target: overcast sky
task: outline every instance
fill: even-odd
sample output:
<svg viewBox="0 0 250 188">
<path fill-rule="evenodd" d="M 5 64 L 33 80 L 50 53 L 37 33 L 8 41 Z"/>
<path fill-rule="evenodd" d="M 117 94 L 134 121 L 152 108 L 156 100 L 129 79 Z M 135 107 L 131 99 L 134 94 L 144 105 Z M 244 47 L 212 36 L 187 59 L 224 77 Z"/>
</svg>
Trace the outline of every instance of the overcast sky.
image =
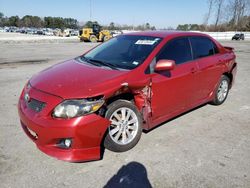
<svg viewBox="0 0 250 188">
<path fill-rule="evenodd" d="M 196 23 L 201 24 L 207 11 L 207 7 L 206 0 L 134 0 L 62 0 L 0 0 L 0 12 L 3 12 L 5 16 L 17 15 L 21 17 L 25 15 L 35 15 L 43 17 L 48 16 L 70 17 L 75 18 L 79 21 L 86 21 L 90 20 L 90 1 L 92 6 L 92 20 L 95 20 L 102 24 L 108 24 L 111 22 L 122 24 L 142 24 L 148 22 L 152 25 L 154 25 L 158 28 L 176 27 L 178 24 L 191 23 Z"/>
</svg>

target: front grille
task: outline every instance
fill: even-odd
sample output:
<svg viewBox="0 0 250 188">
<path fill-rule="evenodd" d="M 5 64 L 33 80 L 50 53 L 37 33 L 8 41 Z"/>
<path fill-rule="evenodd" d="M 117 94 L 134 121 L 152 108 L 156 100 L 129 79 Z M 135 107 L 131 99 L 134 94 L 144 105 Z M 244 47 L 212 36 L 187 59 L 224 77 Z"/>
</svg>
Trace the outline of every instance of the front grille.
<svg viewBox="0 0 250 188">
<path fill-rule="evenodd" d="M 46 103 L 39 101 L 35 99 L 29 99 L 31 100 L 27 102 L 27 106 L 31 109 L 37 112 L 43 111 L 42 110 L 46 105 Z"/>
</svg>

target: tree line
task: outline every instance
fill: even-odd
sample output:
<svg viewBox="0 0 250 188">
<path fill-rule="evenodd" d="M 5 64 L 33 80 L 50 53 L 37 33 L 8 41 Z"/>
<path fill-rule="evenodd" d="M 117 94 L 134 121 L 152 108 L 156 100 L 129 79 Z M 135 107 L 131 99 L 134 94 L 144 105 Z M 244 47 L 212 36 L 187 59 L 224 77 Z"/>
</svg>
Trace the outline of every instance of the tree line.
<svg viewBox="0 0 250 188">
<path fill-rule="evenodd" d="M 102 28 L 102 29 L 115 30 L 143 30 L 141 31 L 148 30 L 156 30 L 155 26 L 151 26 L 150 23 L 148 23 L 137 25 L 136 26 L 124 24 L 125 25 L 116 24 L 113 22 L 112 22 L 108 25 L 104 25 L 102 26 L 96 21 L 89 21 L 85 23 L 83 27 L 87 28 L 91 28 L 94 24 L 97 25 L 101 26 Z"/>
<path fill-rule="evenodd" d="M 27 15 L 26 15 L 21 18 L 18 16 L 14 16 L 8 17 L 4 16 L 4 14 L 0 12 L 0 26 L 9 26 L 24 27 L 28 27 L 43 28 L 41 27 L 48 28 L 58 28 L 62 29 L 69 28 L 76 29 L 80 26 L 79 25 L 77 20 L 72 18 L 52 17 L 46 17 L 42 18 L 37 16 Z"/>
<path fill-rule="evenodd" d="M 92 27 L 93 23 L 102 26 L 96 21 L 87 21 L 87 22 L 83 24 L 79 24 L 79 22 L 75 19 L 71 18 L 53 17 L 46 17 L 42 18 L 37 16 L 27 15 L 26 15 L 21 18 L 18 16 L 14 16 L 8 17 L 4 16 L 4 14 L 0 12 L 0 26 L 8 26 L 25 27 L 46 28 L 55 28 L 66 29 L 64 28 L 78 29 L 84 27 Z M 105 25 L 101 27 L 104 29 L 115 30 L 156 30 L 155 26 L 152 26 L 148 23 L 135 26 L 131 25 L 129 25 L 123 24 L 125 25 L 116 24 L 112 21 L 109 25 Z"/>
<path fill-rule="evenodd" d="M 187 31 L 189 30 L 212 31 L 250 31 L 250 0 L 207 0 L 207 5 L 208 9 L 206 15 L 205 13 L 203 24 L 197 25 L 199 24 L 187 24 L 179 25 L 177 26 L 177 30 L 183 30 Z"/>
</svg>

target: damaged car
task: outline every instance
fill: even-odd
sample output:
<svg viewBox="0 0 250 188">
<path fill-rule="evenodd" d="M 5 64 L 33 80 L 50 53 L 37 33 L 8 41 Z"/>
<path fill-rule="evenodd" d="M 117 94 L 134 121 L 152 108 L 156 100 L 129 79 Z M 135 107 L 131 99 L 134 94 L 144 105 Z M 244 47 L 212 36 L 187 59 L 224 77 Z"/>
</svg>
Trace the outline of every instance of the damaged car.
<svg viewBox="0 0 250 188">
<path fill-rule="evenodd" d="M 139 32 L 121 35 L 99 45 L 93 49 L 78 57 L 55 65 L 33 76 L 26 84 L 19 99 L 18 108 L 21 125 L 27 135 L 37 146 L 43 152 L 58 159 L 73 162 L 99 160 L 102 156 L 102 147 L 115 152 L 125 152 L 134 147 L 140 139 L 143 130 L 149 130 L 166 121 L 205 103 L 211 103 L 215 105 L 220 105 L 226 100 L 228 93 L 234 82 L 237 68 L 236 58 L 232 48 L 223 46 L 215 40 L 207 35 L 201 33 L 154 31 L 150 32 Z"/>
</svg>

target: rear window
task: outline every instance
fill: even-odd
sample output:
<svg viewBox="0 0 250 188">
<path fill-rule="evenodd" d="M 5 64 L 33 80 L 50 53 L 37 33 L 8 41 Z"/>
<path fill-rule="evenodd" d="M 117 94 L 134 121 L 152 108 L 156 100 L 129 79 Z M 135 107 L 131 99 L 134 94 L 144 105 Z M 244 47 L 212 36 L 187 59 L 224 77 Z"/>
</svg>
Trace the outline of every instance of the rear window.
<svg viewBox="0 0 250 188">
<path fill-rule="evenodd" d="M 219 52 L 217 47 L 209 38 L 203 37 L 191 37 L 190 39 L 192 47 L 194 58 L 195 59 L 201 58 L 213 55 Z"/>
</svg>

